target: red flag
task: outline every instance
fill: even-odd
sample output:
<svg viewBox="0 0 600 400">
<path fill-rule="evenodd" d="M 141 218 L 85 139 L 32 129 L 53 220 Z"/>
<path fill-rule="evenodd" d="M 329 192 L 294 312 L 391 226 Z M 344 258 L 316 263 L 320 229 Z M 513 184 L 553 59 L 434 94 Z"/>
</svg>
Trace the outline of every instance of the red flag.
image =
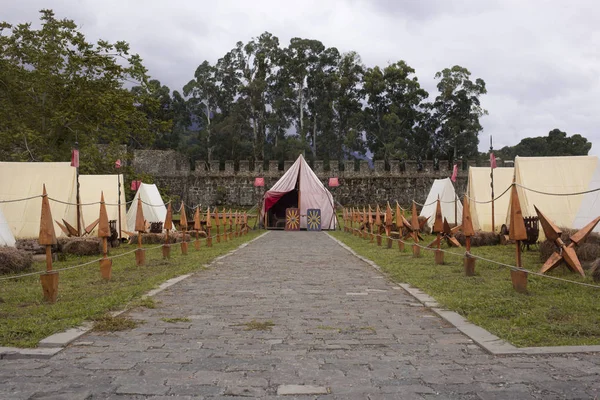
<svg viewBox="0 0 600 400">
<path fill-rule="evenodd" d="M 330 178 L 329 179 L 329 184 L 328 182 L 329 187 L 337 187 L 339 186 L 339 182 L 338 177 L 332 177 Z"/>
<path fill-rule="evenodd" d="M 79 166 L 79 151 L 76 149 L 72 149 L 71 162 L 71 166 L 74 167 L 78 168 Z"/>
<path fill-rule="evenodd" d="M 458 173 L 458 165 L 456 164 L 454 164 L 453 168 L 453 172 L 451 177 L 451 181 L 454 182 L 456 182 L 457 177 Z"/>
<path fill-rule="evenodd" d="M 492 153 L 490 153 L 490 165 L 492 169 L 498 168 L 497 167 L 497 165 L 495 155 Z"/>
<path fill-rule="evenodd" d="M 115 161 L 115 168 L 121 168 L 121 160 L 119 159 Z"/>
<path fill-rule="evenodd" d="M 260 177 L 256 177 L 254 182 L 254 186 L 257 187 L 263 187 L 265 185 L 264 180 L 264 178 Z"/>
<path fill-rule="evenodd" d="M 133 180 L 131 183 L 131 190 L 138 190 L 141 185 L 141 180 Z"/>
</svg>

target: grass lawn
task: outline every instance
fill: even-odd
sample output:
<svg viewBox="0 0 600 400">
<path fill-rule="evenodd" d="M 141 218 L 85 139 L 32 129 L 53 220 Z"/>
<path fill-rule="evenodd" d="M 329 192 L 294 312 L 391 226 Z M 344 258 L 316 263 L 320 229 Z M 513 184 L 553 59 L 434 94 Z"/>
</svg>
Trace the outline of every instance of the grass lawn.
<svg viewBox="0 0 600 400">
<path fill-rule="evenodd" d="M 216 257 L 236 248 L 242 243 L 256 237 L 264 231 L 250 231 L 248 235 L 225 242 L 218 243 L 213 238 L 213 247 L 208 249 L 202 239 L 200 252 L 190 242 L 187 256 L 181 255 L 179 244 L 172 244 L 170 260 L 163 260 L 160 248 L 146 250 L 146 266 L 136 267 L 134 253 L 113 259 L 112 277 L 111 281 L 103 281 L 100 275 L 98 263 L 60 272 L 59 279 L 58 300 L 54 305 L 47 304 L 43 301 L 41 284 L 37 275 L 12 280 L 0 281 L 0 346 L 35 347 L 40 339 L 80 324 L 87 320 L 101 319 L 108 311 L 118 310 L 133 304 L 140 304 L 139 300 L 142 295 L 166 280 L 180 275 L 199 270 Z M 54 263 L 54 269 L 64 268 L 97 259 L 97 256 L 83 257 L 70 256 L 64 261 Z M 135 249 L 134 245 L 123 245 L 112 251 L 111 255 L 116 255 Z M 34 270 L 39 271 L 45 270 L 45 263 L 39 262 L 34 264 Z M 151 248 L 157 245 L 145 246 Z"/>
<path fill-rule="evenodd" d="M 450 249 L 455 255 L 445 253 L 445 265 L 435 265 L 433 252 L 421 249 L 421 258 L 413 258 L 409 243 L 404 253 L 400 252 L 395 241 L 393 249 L 387 249 L 385 237 L 382 247 L 341 230 L 329 233 L 352 248 L 361 255 L 374 261 L 395 281 L 409 284 L 422 290 L 433 297 L 446 308 L 457 312 L 473 323 L 482 327 L 518 347 L 600 344 L 600 289 L 585 287 L 542 277 L 529 276 L 528 294 L 519 294 L 512 287 L 508 268 L 480 260 L 476 260 L 476 276 L 464 277 L 463 260 L 464 249 Z M 515 245 L 501 246 L 473 247 L 471 253 L 511 265 L 515 265 Z M 523 267 L 537 272 L 541 266 L 539 252 L 531 250 L 523 253 Z M 559 267 L 551 275 L 582 282 L 595 283 L 589 278 L 582 278 Z M 429 243 L 435 237 L 427 236 L 424 243 Z"/>
</svg>

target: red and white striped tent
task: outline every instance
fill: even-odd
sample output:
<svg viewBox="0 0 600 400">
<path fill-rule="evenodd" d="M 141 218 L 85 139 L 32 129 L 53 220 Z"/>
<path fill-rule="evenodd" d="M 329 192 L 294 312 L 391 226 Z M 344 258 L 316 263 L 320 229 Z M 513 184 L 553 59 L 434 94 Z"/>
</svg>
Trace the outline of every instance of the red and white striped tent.
<svg viewBox="0 0 600 400">
<path fill-rule="evenodd" d="M 301 154 L 296 161 L 263 197 L 261 217 L 267 228 L 276 226 L 276 222 L 285 218 L 285 209 L 290 208 L 298 208 L 300 212 L 300 228 L 304 230 L 307 226 L 306 214 L 308 209 L 321 209 L 321 229 L 335 229 L 337 224 L 333 196 L 327 189 L 312 170 Z"/>
</svg>

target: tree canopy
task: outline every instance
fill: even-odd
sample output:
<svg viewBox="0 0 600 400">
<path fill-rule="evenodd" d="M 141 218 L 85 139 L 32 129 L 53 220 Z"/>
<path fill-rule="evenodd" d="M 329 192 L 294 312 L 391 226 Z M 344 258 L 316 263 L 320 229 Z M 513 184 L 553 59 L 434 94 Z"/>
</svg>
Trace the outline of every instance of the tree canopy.
<svg viewBox="0 0 600 400">
<path fill-rule="evenodd" d="M 139 56 L 131 53 L 127 42 L 87 41 L 73 20 L 56 18 L 52 10 L 41 10 L 41 28 L 33 29 L 31 24 L 0 24 L 0 157 L 4 160 L 23 160 L 49 161 L 68 160 L 71 148 L 79 142 L 83 172 L 103 172 L 110 168 L 114 159 L 109 153 L 121 145 L 137 148 L 175 149 L 188 155 L 191 160 L 251 160 L 257 163 L 270 159 L 294 159 L 300 152 L 313 159 L 340 160 L 367 156 L 388 161 L 396 159 L 452 159 L 477 155 L 478 135 L 483 130 L 480 120 L 486 113 L 479 99 L 488 91 L 482 78 L 472 78 L 468 68 L 456 65 L 435 73 L 438 93 L 431 95 L 421 87 L 415 70 L 403 59 L 384 66 L 365 66 L 356 51 L 342 52 L 315 39 L 293 38 L 284 46 L 274 34 L 265 32 L 245 43 L 240 41 L 214 63 L 204 60 L 190 74 L 188 83 L 174 91 L 155 78 L 151 79 Z M 505 159 L 517 155 L 587 154 L 591 145 L 585 138 L 555 130 L 546 138 L 527 138 L 516 146 L 501 151 Z M 100 156 L 98 144 L 108 153 Z"/>
<path fill-rule="evenodd" d="M 504 159 L 512 160 L 517 156 L 527 157 L 538 156 L 579 156 L 588 155 L 592 145 L 588 140 L 579 134 L 575 134 L 569 137 L 567 133 L 558 129 L 554 129 L 549 132 L 548 136 L 544 136 L 522 139 L 517 145 L 504 147 L 497 152 L 498 156 Z"/>
</svg>

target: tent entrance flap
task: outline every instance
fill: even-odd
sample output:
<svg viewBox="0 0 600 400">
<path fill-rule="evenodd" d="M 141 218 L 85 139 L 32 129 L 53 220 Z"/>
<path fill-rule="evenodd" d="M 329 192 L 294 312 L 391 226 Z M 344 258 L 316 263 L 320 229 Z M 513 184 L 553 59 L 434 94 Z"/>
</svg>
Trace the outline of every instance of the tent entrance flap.
<svg viewBox="0 0 600 400">
<path fill-rule="evenodd" d="M 298 208 L 299 204 L 299 198 L 297 189 L 291 191 L 284 194 L 267 211 L 267 228 L 285 228 L 285 217 L 287 208 Z"/>
</svg>

